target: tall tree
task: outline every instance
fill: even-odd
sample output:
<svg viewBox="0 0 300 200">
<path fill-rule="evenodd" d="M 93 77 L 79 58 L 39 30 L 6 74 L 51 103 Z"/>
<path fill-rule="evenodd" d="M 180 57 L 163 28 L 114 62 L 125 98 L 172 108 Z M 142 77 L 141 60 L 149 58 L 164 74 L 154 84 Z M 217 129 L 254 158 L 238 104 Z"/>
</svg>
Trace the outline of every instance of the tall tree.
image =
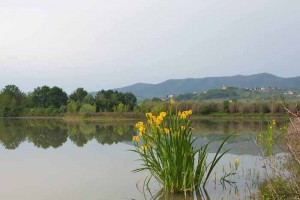
<svg viewBox="0 0 300 200">
<path fill-rule="evenodd" d="M 80 104 L 81 105 L 83 103 L 84 99 L 88 94 L 88 92 L 82 88 L 77 88 L 70 96 L 70 100 L 71 100 Z"/>
<path fill-rule="evenodd" d="M 7 85 L 0 93 L 0 116 L 16 116 L 18 115 L 25 104 L 26 102 L 26 95 L 22 92 L 20 90 L 17 86 L 13 85 Z"/>
<path fill-rule="evenodd" d="M 29 95 L 31 96 L 33 101 L 34 107 L 40 107 L 47 108 L 51 106 L 57 108 L 61 107 L 62 105 L 66 105 L 68 100 L 68 97 L 66 93 L 60 88 L 55 86 L 51 88 L 48 86 L 42 86 L 44 87 L 39 87 L 34 89 L 34 91 Z"/>
<path fill-rule="evenodd" d="M 19 106 L 23 104 L 26 96 L 25 95 L 17 86 L 13 85 L 8 85 L 2 90 L 1 95 L 4 96 L 5 96 L 6 100 L 7 100 L 11 103 L 13 102 L 18 106 Z"/>
<path fill-rule="evenodd" d="M 131 110 L 132 111 L 136 105 L 137 103 L 137 99 L 135 95 L 131 93 L 127 92 L 128 93 L 124 93 L 122 96 L 122 100 L 121 100 L 124 105 L 128 105 L 129 106 L 129 110 Z"/>
<path fill-rule="evenodd" d="M 30 95 L 31 99 L 32 98 L 34 108 L 35 107 L 41 107 L 46 108 L 50 106 L 49 95 L 49 93 L 51 89 L 49 86 L 41 86 L 43 87 L 38 87 L 34 89 L 34 90 Z"/>
<path fill-rule="evenodd" d="M 67 105 L 68 99 L 68 95 L 60 88 L 55 86 L 51 88 L 48 94 L 49 102 L 50 102 L 50 106 L 52 106 L 56 108 L 60 108 L 63 105 Z"/>
<path fill-rule="evenodd" d="M 96 105 L 97 111 L 109 111 L 109 112 L 113 111 L 113 107 L 114 105 L 118 105 L 118 98 L 116 92 L 115 92 L 111 90 L 104 91 L 106 90 L 102 90 L 98 92 L 95 99 L 96 99 Z"/>
<path fill-rule="evenodd" d="M 116 91 L 110 90 L 104 91 L 106 90 L 102 90 L 98 92 L 95 98 L 97 109 L 97 111 L 108 111 L 110 112 L 114 110 L 118 105 L 122 103 L 124 106 L 128 106 L 129 108 L 129 110 L 133 110 L 134 106 L 136 105 L 137 101 L 136 97 L 131 93 L 123 93 Z"/>
<path fill-rule="evenodd" d="M 84 99 L 83 102 L 83 103 L 93 105 L 95 104 L 95 100 L 93 96 L 91 94 L 87 94 Z"/>
</svg>

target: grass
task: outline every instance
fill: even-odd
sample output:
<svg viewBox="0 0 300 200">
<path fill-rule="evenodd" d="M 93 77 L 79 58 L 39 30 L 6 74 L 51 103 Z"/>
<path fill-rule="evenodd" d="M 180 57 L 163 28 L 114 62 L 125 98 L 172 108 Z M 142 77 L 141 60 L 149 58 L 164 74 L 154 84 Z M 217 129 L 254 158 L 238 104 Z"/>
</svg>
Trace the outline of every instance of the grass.
<svg viewBox="0 0 300 200">
<path fill-rule="evenodd" d="M 260 145 L 265 151 L 266 155 L 269 156 L 273 155 L 273 147 L 276 142 L 278 142 L 279 139 L 285 139 L 283 138 L 285 131 L 286 133 L 286 125 L 280 128 L 280 131 L 275 129 L 277 129 L 277 123 L 275 119 L 274 119 L 270 122 L 268 122 L 268 124 L 264 132 L 259 133 L 257 137 L 257 140 Z"/>
<path fill-rule="evenodd" d="M 112 122 L 119 121 L 117 122 L 128 121 L 133 121 L 140 120 L 142 117 L 142 115 L 138 113 L 133 113 L 129 112 L 125 113 L 109 112 L 102 112 L 100 113 L 96 113 L 85 116 L 78 114 L 66 114 L 63 118 L 64 121 L 69 122 L 82 122 L 80 121 L 99 123 L 108 122 Z"/>
<path fill-rule="evenodd" d="M 89 116 L 85 117 L 79 114 L 65 114 L 65 115 L 61 117 L 56 117 L 59 118 L 63 118 L 64 121 L 69 122 L 79 122 L 83 121 L 88 122 L 93 122 L 97 123 L 117 121 L 130 121 L 135 120 L 133 121 L 142 120 L 146 120 L 143 114 L 141 113 L 129 113 L 131 112 L 125 113 L 107 112 L 104 112 L 100 113 L 96 113 Z M 190 116 L 191 120 L 206 119 L 221 120 L 226 121 L 229 119 L 241 120 L 242 119 L 248 119 L 262 121 L 260 120 L 264 119 L 266 120 L 274 118 L 287 119 L 289 118 L 284 118 L 282 117 L 286 115 L 281 115 L 279 114 L 275 116 L 267 115 L 268 114 L 263 115 L 259 114 L 240 114 L 220 113 L 213 113 L 215 114 L 203 115 L 192 115 Z"/>
<path fill-rule="evenodd" d="M 151 112 L 146 114 L 148 120 L 146 124 L 142 122 L 138 122 L 136 126 L 138 129 L 139 134 L 133 137 L 135 148 L 133 151 L 139 155 L 143 165 L 133 171 L 138 172 L 146 170 L 150 171 L 151 175 L 145 181 L 146 186 L 152 177 L 162 184 L 165 192 L 172 193 L 185 193 L 193 191 L 201 186 L 205 187 L 215 167 L 219 161 L 228 151 L 221 152 L 222 148 L 229 137 L 225 138 L 219 147 L 216 154 L 211 162 L 207 163 L 208 148 L 208 144 L 195 148 L 193 144 L 196 139 L 192 139 L 192 129 L 189 117 L 192 113 L 192 111 L 187 111 L 172 113 L 171 109 L 169 109 L 168 113 L 162 111 L 158 116 L 154 116 Z"/>
<path fill-rule="evenodd" d="M 261 143 L 267 143 L 274 144 L 276 138 L 275 137 L 275 133 L 274 129 L 276 128 L 276 121 L 274 120 L 272 120 L 272 122 L 268 124 L 268 125 L 265 132 L 260 134 L 258 138 Z"/>
<path fill-rule="evenodd" d="M 259 119 L 264 118 L 262 119 L 284 118 L 288 119 L 288 117 L 286 114 L 282 113 L 226 113 L 216 112 L 214 113 L 210 113 L 210 114 L 195 116 L 195 115 L 192 117 L 210 118 L 250 118 Z"/>
<path fill-rule="evenodd" d="M 297 155 L 299 155 L 300 144 L 299 141 L 299 130 L 296 124 L 289 124 L 288 130 L 286 134 L 286 126 L 279 128 L 281 134 L 276 134 L 276 122 L 274 119 L 268 126 L 265 132 L 259 136 L 258 140 L 261 144 L 270 146 L 270 149 L 279 142 L 284 142 L 288 148 L 291 147 L 297 151 L 291 151 L 287 148 L 287 152 L 286 157 L 287 162 L 283 166 L 283 168 L 280 168 L 270 162 L 268 165 L 271 171 L 273 176 L 271 178 L 267 176 L 265 180 L 260 184 L 259 188 L 259 192 L 253 198 L 257 199 L 257 198 L 265 200 L 274 199 L 300 199 L 300 162 L 297 162 Z M 275 156 L 267 151 L 266 156 L 270 157 Z M 300 122 L 299 117 L 296 121 L 296 122 Z M 283 136 L 279 138 L 278 136 Z M 277 140 L 280 139 L 280 141 Z"/>
<path fill-rule="evenodd" d="M 299 178 L 296 183 L 294 182 L 288 181 L 288 180 L 281 177 L 276 177 L 278 178 L 273 178 L 272 180 L 263 182 L 260 186 L 259 188 L 260 194 L 259 198 L 263 200 L 280 199 L 292 200 L 293 199 L 300 199 L 299 192 L 299 188 L 298 188 L 300 183 Z"/>
<path fill-rule="evenodd" d="M 139 118 L 135 118 L 117 117 L 92 117 L 74 116 L 66 116 L 62 118 L 65 122 L 74 123 L 85 122 L 100 123 L 117 122 L 121 122 L 130 121 L 132 122 L 137 120 Z"/>
<path fill-rule="evenodd" d="M 46 118 L 53 118 L 62 119 L 67 122 L 71 122 L 78 123 L 83 121 L 86 122 L 101 123 L 105 122 L 120 121 L 130 121 L 145 120 L 144 113 L 128 112 L 121 113 L 117 112 L 101 112 L 99 113 L 93 113 L 88 116 L 84 116 L 78 113 L 71 114 L 67 113 L 62 113 L 54 116 L 49 114 L 49 115 L 45 114 L 41 115 L 33 115 L 28 113 L 24 113 L 18 117 L 11 117 L 14 118 L 29 118 L 33 119 Z M 262 120 L 267 120 L 275 118 L 279 118 L 282 120 L 288 120 L 287 115 L 281 114 L 274 114 L 248 113 L 242 113 L 244 114 L 236 113 L 221 113 L 215 112 L 217 113 L 213 113 L 206 115 L 191 115 L 191 120 L 196 120 L 203 119 L 201 120 L 209 119 L 222 121 L 231 120 L 239 120 L 248 119 L 261 121 Z"/>
</svg>

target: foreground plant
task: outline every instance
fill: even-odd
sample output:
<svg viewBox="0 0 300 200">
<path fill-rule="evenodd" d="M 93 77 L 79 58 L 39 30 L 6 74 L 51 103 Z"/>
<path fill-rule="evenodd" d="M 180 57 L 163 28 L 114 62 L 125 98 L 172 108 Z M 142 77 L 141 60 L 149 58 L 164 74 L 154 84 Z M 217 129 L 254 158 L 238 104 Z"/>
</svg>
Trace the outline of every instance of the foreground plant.
<svg viewBox="0 0 300 200">
<path fill-rule="evenodd" d="M 253 198 L 266 200 L 271 199 L 295 199 L 300 200 L 300 136 L 300 117 L 298 112 L 296 113 L 291 112 L 290 110 L 283 105 L 284 109 L 290 114 L 295 117 L 289 124 L 288 127 L 284 126 L 280 128 L 279 127 L 281 138 L 272 137 L 276 138 L 271 141 L 275 144 L 284 142 L 285 149 L 286 153 L 283 158 L 285 159 L 283 167 L 277 167 L 276 162 L 272 162 L 275 156 L 266 156 L 265 158 L 267 167 L 265 167 L 267 173 L 265 179 L 259 186 L 259 192 L 253 195 Z M 276 123 L 273 119 L 273 125 L 276 125 Z M 268 169 L 270 171 L 268 174 Z M 272 176 L 267 175 L 271 174 Z"/>
<path fill-rule="evenodd" d="M 151 176 L 144 181 L 148 183 L 153 176 L 158 182 L 162 184 L 166 192 L 183 192 L 192 191 L 198 187 L 206 185 L 211 175 L 213 170 L 218 162 L 228 150 L 221 153 L 221 149 L 229 137 L 225 138 L 219 147 L 216 154 L 211 162 L 207 163 L 208 148 L 208 144 L 199 147 L 195 147 L 196 138 L 192 139 L 192 129 L 190 125 L 189 115 L 193 114 L 191 110 L 173 113 L 170 108 L 168 112 L 161 112 L 158 116 L 154 116 L 151 112 L 146 114 L 147 119 L 147 123 L 139 122 L 136 125 L 139 134 L 133 137 L 135 148 L 134 152 L 138 153 L 142 162 L 142 167 L 134 170 L 134 172 L 139 172 L 145 170 L 150 170 Z"/>
</svg>

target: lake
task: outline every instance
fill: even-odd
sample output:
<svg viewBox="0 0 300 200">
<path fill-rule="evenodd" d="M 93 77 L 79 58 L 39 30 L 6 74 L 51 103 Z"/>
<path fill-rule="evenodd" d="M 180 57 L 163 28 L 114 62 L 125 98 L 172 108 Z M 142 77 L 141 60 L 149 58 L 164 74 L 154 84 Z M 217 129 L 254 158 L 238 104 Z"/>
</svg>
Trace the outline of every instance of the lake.
<svg viewBox="0 0 300 200">
<path fill-rule="evenodd" d="M 0 119 L 0 178 L 0 199 L 44 200 L 83 199 L 151 199 L 151 195 L 158 195 L 157 199 L 167 199 L 165 195 L 160 193 L 160 186 L 154 180 L 150 184 L 150 191 L 142 192 L 142 180 L 149 174 L 145 173 L 132 173 L 131 171 L 139 167 L 137 155 L 129 151 L 133 146 L 131 141 L 136 132 L 134 125 L 136 121 L 128 122 L 98 124 L 86 123 L 70 124 L 59 120 Z M 262 181 L 265 174 L 265 162 L 262 158 L 262 152 L 275 155 L 279 158 L 283 155 L 282 150 L 278 147 L 259 147 L 256 141 L 257 135 L 265 130 L 268 122 L 259 120 L 202 120 L 193 120 L 194 136 L 199 138 L 196 144 L 201 145 L 213 140 L 209 149 L 211 158 L 217 150 L 219 143 L 218 139 L 233 135 L 226 144 L 225 149 L 231 148 L 230 152 L 223 157 L 209 183 L 205 191 L 201 191 L 204 198 L 219 199 L 247 199 L 251 192 L 255 192 L 260 181 Z M 222 185 L 217 179 L 222 175 L 224 170 L 229 170 L 229 162 L 234 163 L 236 158 L 241 160 L 237 175 L 231 178 L 235 183 L 233 187 L 229 184 Z M 172 199 L 183 199 L 183 196 L 173 196 Z M 283 121 L 277 124 L 278 128 L 287 122 Z M 213 180 L 216 175 L 216 181 Z"/>
</svg>

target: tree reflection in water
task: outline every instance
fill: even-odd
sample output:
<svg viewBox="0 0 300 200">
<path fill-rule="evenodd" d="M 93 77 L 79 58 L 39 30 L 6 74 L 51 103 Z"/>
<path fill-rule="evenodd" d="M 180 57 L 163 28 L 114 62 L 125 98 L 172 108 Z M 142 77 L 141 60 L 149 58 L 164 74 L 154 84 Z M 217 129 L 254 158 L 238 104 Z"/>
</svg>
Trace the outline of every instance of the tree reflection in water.
<svg viewBox="0 0 300 200">
<path fill-rule="evenodd" d="M 63 145 L 68 139 L 79 147 L 82 147 L 90 141 L 94 139 L 101 144 L 112 144 L 127 141 L 131 141 L 132 136 L 134 133 L 134 125 L 97 125 L 88 123 L 74 124 L 67 124 L 59 120 L 39 120 L 17 119 L 2 119 L 0 122 L 0 143 L 7 149 L 16 149 L 21 143 L 26 141 L 34 144 L 35 147 L 46 149 L 50 147 L 57 148 Z"/>
<path fill-rule="evenodd" d="M 23 130 L 22 126 L 22 122 L 17 121 L 17 127 L 16 124 L 14 121 L 6 120 L 0 120 L 0 141 L 3 146 L 7 149 L 14 149 L 18 148 L 19 145 L 27 139 L 27 137 L 26 133 L 21 130 Z"/>
<path fill-rule="evenodd" d="M 106 144 L 114 144 L 121 142 L 131 143 L 132 137 L 136 131 L 134 126 L 135 122 L 130 123 L 106 124 L 80 123 L 75 124 L 65 123 L 59 120 L 50 120 L 9 119 L 0 119 L 0 142 L 5 149 L 17 149 L 21 143 L 26 142 L 33 143 L 35 147 L 46 149 L 51 147 L 56 149 L 69 140 L 79 147 L 83 147 L 90 141 L 94 140 L 103 145 Z M 203 142 L 214 140 L 216 138 L 224 137 L 229 134 L 235 133 L 241 135 L 238 137 L 233 137 L 228 142 L 233 144 L 241 142 L 249 141 L 265 128 L 267 122 L 255 121 L 228 120 L 224 121 L 204 120 L 193 122 L 194 131 L 196 135 L 203 139 Z"/>
<path fill-rule="evenodd" d="M 121 143 L 131 144 L 132 136 L 137 134 L 134 126 L 135 122 L 103 124 L 83 123 L 65 123 L 59 120 L 40 120 L 18 119 L 0 119 L 0 143 L 5 149 L 12 150 L 16 149 L 23 143 L 31 143 L 34 147 L 43 149 L 54 148 L 58 148 L 62 146 L 67 142 L 75 145 L 79 147 L 83 147 L 90 142 L 97 143 L 100 145 Z M 250 188 L 257 188 L 257 181 L 263 177 L 256 175 L 262 172 L 255 168 L 260 165 L 260 161 L 258 157 L 259 153 L 256 144 L 252 141 L 257 135 L 265 129 L 268 123 L 258 120 L 251 120 L 245 121 L 238 119 L 234 120 L 197 120 L 193 121 L 194 133 L 194 137 L 198 136 L 200 139 L 196 141 L 194 145 L 205 144 L 209 141 L 213 141 L 220 138 L 225 137 L 229 134 L 236 134 L 230 138 L 226 147 L 231 149 L 230 154 L 225 163 L 227 165 L 227 160 L 234 160 L 237 156 L 243 159 L 245 169 L 241 170 L 239 174 L 245 174 Z M 175 195 L 171 196 L 161 191 L 154 190 L 151 195 L 146 195 L 149 197 L 154 196 L 154 199 L 196 199 L 218 199 L 220 194 L 215 192 L 213 186 L 207 192 L 203 191 L 196 191 L 193 195 L 186 198 L 181 195 Z M 218 142 L 212 142 L 210 148 L 210 153 L 214 153 L 219 145 Z M 239 185 L 241 193 L 246 187 L 242 184 Z M 279 153 L 279 149 L 271 149 L 273 154 Z M 283 122 L 278 122 L 278 127 L 281 127 Z M 224 199 L 235 199 L 231 196 Z M 252 180 L 251 177 L 256 177 L 257 180 Z M 221 195 L 228 195 L 226 192 Z M 255 166 L 254 170 L 250 166 Z M 222 168 L 217 172 L 222 172 Z M 252 161 L 255 157 L 256 160 Z"/>
</svg>

